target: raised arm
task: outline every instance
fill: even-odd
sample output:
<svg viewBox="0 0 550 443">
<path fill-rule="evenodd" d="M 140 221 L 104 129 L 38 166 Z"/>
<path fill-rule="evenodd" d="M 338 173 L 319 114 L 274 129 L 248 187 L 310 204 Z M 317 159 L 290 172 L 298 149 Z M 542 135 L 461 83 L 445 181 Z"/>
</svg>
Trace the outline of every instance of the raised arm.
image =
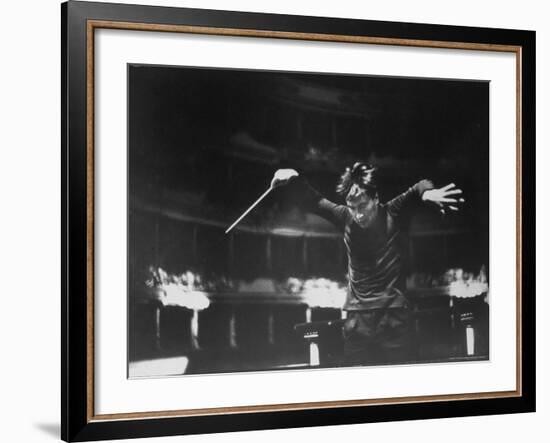
<svg viewBox="0 0 550 443">
<path fill-rule="evenodd" d="M 406 191 L 394 198 L 386 204 L 388 210 L 392 216 L 397 217 L 410 216 L 414 209 L 421 204 L 424 194 L 429 190 L 434 188 L 433 183 L 428 180 L 421 180 Z"/>
<path fill-rule="evenodd" d="M 388 211 L 395 216 L 401 216 L 405 214 L 409 214 L 420 202 L 426 202 L 434 204 L 438 207 L 439 211 L 444 215 L 447 210 L 454 211 L 459 211 L 458 205 L 465 200 L 461 197 L 462 191 L 456 187 L 454 183 L 448 185 L 441 188 L 435 188 L 433 184 L 430 180 L 421 180 L 406 191 L 387 203 Z"/>
<path fill-rule="evenodd" d="M 288 184 L 292 186 L 295 191 L 300 195 L 304 208 L 324 218 L 334 224 L 339 228 L 343 228 L 349 216 L 349 212 L 345 205 L 339 205 L 327 199 L 311 186 L 306 179 L 293 169 L 278 169 L 275 173 L 271 182 L 272 188 Z"/>
</svg>

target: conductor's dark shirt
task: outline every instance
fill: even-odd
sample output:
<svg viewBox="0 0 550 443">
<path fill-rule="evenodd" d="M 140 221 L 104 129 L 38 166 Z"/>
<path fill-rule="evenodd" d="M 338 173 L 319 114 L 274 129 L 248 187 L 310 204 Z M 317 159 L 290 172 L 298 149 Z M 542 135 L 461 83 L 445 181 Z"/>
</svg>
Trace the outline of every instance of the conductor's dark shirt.
<svg viewBox="0 0 550 443">
<path fill-rule="evenodd" d="M 434 187 L 430 180 L 422 180 L 403 193 L 384 204 L 379 204 L 376 219 L 366 228 L 360 227 L 353 219 L 351 211 L 347 206 L 336 204 L 325 198 L 310 186 L 304 178 L 298 177 L 294 182 L 304 194 L 308 209 L 333 223 L 343 234 L 348 260 L 348 292 L 344 310 L 364 310 L 404 306 L 406 302 L 404 294 L 406 287 L 406 267 L 407 253 L 406 236 L 410 219 L 416 207 L 421 204 L 423 192 Z"/>
</svg>

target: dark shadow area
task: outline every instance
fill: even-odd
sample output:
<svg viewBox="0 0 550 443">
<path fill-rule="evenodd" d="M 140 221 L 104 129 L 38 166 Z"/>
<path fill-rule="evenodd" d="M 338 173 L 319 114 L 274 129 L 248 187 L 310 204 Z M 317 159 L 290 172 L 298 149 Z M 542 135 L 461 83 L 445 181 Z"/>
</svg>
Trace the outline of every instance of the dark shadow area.
<svg viewBox="0 0 550 443">
<path fill-rule="evenodd" d="M 57 440 L 61 439 L 60 438 L 60 424 L 58 423 L 35 423 L 34 426 L 45 434 L 52 437 Z"/>
</svg>

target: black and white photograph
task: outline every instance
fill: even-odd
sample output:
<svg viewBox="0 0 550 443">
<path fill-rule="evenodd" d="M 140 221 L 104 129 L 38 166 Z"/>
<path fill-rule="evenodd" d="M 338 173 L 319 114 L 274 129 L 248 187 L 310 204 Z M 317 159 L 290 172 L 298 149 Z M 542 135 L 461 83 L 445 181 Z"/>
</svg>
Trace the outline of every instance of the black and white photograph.
<svg viewBox="0 0 550 443">
<path fill-rule="evenodd" d="M 489 219 L 489 81 L 377 76 L 326 73 L 227 69 L 207 67 L 128 64 L 128 376 L 132 378 L 279 370 L 305 370 L 379 365 L 444 364 L 490 360 Z"/>
<path fill-rule="evenodd" d="M 0 251 L 3 272 L 2 371 L 2 441 L 31 443 L 133 440 L 158 442 L 231 443 L 329 442 L 518 443 L 530 435 L 547 435 L 550 416 L 550 322 L 545 318 L 550 309 L 546 277 L 550 244 L 550 124 L 550 31 L 544 2 L 465 1 L 451 5 L 433 0 L 379 2 L 268 0 L 32 0 L 5 3 L 1 31 L 3 45 L 1 158 L 2 216 Z"/>
</svg>

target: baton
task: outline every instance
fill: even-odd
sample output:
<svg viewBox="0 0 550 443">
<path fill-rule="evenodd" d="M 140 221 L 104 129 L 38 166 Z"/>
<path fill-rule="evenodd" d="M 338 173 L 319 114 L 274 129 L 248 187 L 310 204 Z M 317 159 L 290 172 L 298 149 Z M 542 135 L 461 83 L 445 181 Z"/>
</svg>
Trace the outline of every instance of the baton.
<svg viewBox="0 0 550 443">
<path fill-rule="evenodd" d="M 228 228 L 226 229 L 225 234 L 229 233 L 247 214 L 251 211 L 272 191 L 273 187 L 270 186 L 249 208 Z"/>
</svg>

